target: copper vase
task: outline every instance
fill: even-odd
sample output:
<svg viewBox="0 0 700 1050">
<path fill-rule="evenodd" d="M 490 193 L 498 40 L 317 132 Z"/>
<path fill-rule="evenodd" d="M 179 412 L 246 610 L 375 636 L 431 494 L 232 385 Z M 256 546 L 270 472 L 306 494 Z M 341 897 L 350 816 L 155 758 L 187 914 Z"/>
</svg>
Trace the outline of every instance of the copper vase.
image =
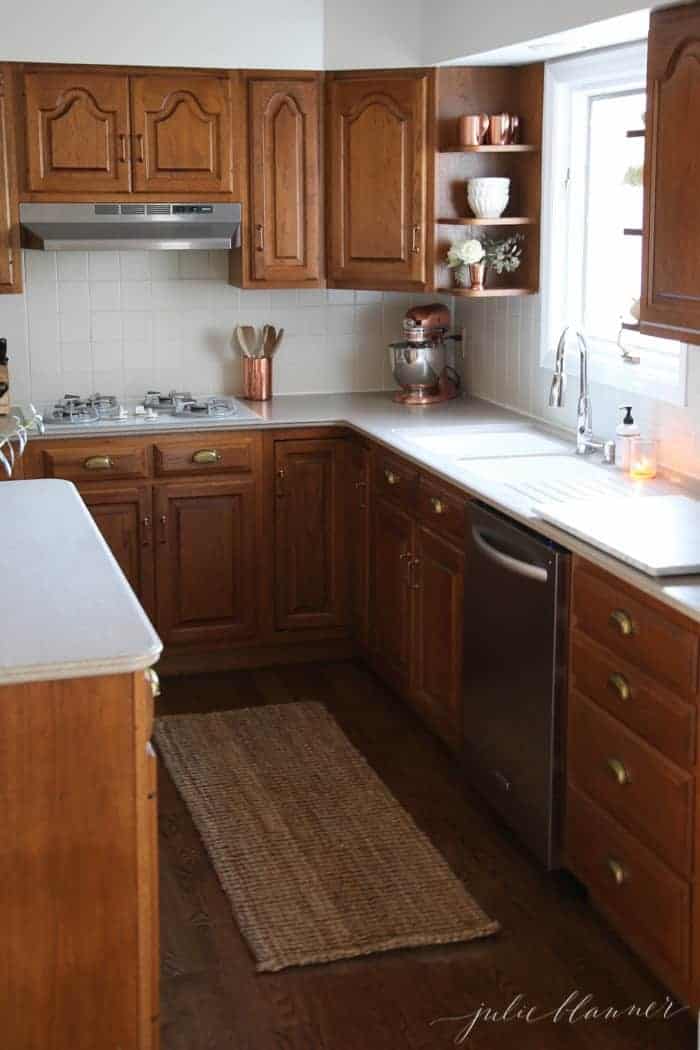
<svg viewBox="0 0 700 1050">
<path fill-rule="evenodd" d="M 470 287 L 472 291 L 484 291 L 485 267 L 485 263 L 483 262 L 469 264 Z"/>
<path fill-rule="evenodd" d="M 252 401 L 265 401 L 271 399 L 272 387 L 272 359 L 268 357 L 243 357 L 243 398 Z"/>
</svg>

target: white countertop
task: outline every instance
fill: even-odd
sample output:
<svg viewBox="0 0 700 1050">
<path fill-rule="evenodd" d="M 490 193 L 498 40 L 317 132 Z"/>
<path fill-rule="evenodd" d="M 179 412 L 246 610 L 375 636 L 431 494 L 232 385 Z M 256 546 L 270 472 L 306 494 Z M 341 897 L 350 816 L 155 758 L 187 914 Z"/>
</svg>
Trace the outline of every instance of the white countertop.
<svg viewBox="0 0 700 1050">
<path fill-rule="evenodd" d="M 465 398 L 430 406 L 407 406 L 395 403 L 387 393 L 276 396 L 266 403 L 242 402 L 242 415 L 224 420 L 174 420 L 167 418 L 150 423 L 132 418 L 127 421 L 86 426 L 47 425 L 45 438 L 106 436 L 196 430 L 228 430 L 243 427 L 292 427 L 326 425 L 344 425 L 372 439 L 443 478 L 460 489 L 605 569 L 700 623 L 700 576 L 650 577 L 582 540 L 544 521 L 533 512 L 527 501 L 510 487 L 496 482 L 480 473 L 471 473 L 467 463 L 457 463 L 453 457 L 415 446 L 409 438 L 417 434 L 465 427 L 496 431 L 532 427 L 533 420 L 482 400 Z M 689 493 L 697 498 L 699 491 L 685 479 L 668 478 L 641 484 L 648 494 Z M 573 450 L 573 436 L 536 424 L 539 430 L 565 439 Z M 605 468 L 617 484 L 624 483 L 622 472 L 614 468 Z"/>
<path fill-rule="evenodd" d="M 5 613 L 0 638 L 0 684 L 7 684 L 133 672 L 150 667 L 159 659 L 162 644 L 74 486 L 66 481 L 48 479 L 0 483 L 0 516 L 3 526 L 0 561 Z"/>
</svg>

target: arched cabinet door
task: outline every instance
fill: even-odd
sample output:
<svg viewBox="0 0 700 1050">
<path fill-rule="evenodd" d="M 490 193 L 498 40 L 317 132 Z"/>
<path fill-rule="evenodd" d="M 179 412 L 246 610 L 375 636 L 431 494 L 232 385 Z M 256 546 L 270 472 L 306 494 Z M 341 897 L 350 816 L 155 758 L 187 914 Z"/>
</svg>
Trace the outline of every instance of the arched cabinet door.
<svg viewBox="0 0 700 1050">
<path fill-rule="evenodd" d="M 427 195 L 428 150 L 426 125 L 430 75 L 422 72 L 390 77 L 340 77 L 329 82 L 328 140 L 330 183 L 329 280 L 352 287 L 381 287 L 383 283 L 419 289 L 426 285 Z"/>
<path fill-rule="evenodd" d="M 27 165 L 28 189 L 35 192 L 102 193 L 107 191 L 126 192 L 130 187 L 129 162 L 129 81 L 124 75 L 94 73 L 77 70 L 68 72 L 32 71 L 25 73 Z"/>
<path fill-rule="evenodd" d="M 231 193 L 233 188 L 233 169 L 231 119 L 231 83 L 227 76 L 145 75 L 131 78 L 131 100 L 133 167 L 133 189 L 138 192 Z"/>
<path fill-rule="evenodd" d="M 320 278 L 320 174 L 319 147 L 319 78 L 311 77 L 286 79 L 251 77 L 248 81 L 248 101 L 250 176 L 250 228 L 248 233 L 251 280 L 277 284 L 310 282 L 317 284 Z"/>
<path fill-rule="evenodd" d="M 700 125 L 700 5 L 693 4 L 652 13 L 648 52 L 647 138 L 645 166 L 645 218 L 643 236 L 643 291 L 641 303 L 641 327 L 646 333 L 700 344 L 700 197 L 698 193 L 699 151 L 697 130 Z"/>
</svg>

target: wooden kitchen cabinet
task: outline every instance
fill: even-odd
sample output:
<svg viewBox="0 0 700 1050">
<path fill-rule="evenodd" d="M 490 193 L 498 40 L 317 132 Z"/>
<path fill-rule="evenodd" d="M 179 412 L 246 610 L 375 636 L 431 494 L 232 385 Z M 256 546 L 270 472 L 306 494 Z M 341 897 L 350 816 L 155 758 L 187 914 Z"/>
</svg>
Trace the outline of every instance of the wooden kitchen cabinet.
<svg viewBox="0 0 700 1050">
<path fill-rule="evenodd" d="M 275 506 L 274 511 L 274 610 L 275 628 L 279 631 L 341 627 L 347 625 L 347 566 L 346 561 L 343 483 L 346 443 L 342 438 L 297 439 L 274 441 Z"/>
<path fill-rule="evenodd" d="M 81 487 L 81 495 L 124 574 L 150 617 L 154 616 L 154 576 L 152 490 L 148 485 L 132 486 L 109 484 Z"/>
<path fill-rule="evenodd" d="M 153 718 L 152 691 L 142 672 L 10 685 L 0 687 L 0 738 L 4 742 L 0 770 L 0 818 L 4 832 L 0 904 L 3 916 L 3 950 L 0 959 L 0 1027 L 4 1047 L 20 1050 L 94 1050 L 98 1047 L 131 1050 L 158 1050 L 158 923 L 155 758 L 149 742 Z"/>
<path fill-rule="evenodd" d="M 249 172 L 247 223 L 244 233 L 244 283 L 248 286 L 281 286 L 318 287 L 322 276 L 320 132 L 321 83 L 319 74 L 266 74 L 247 76 L 247 121 Z"/>
<path fill-rule="evenodd" d="M 432 202 L 428 185 L 432 183 L 432 120 L 433 74 L 425 70 L 384 73 L 369 72 L 328 75 L 327 105 L 328 284 L 336 286 L 421 291 L 429 282 L 427 260 L 431 242 Z"/>
<path fill-rule="evenodd" d="M 26 176 L 29 190 L 44 193 L 86 193 L 127 192 L 130 188 L 130 171 L 129 78 L 124 74 L 81 69 L 43 69 L 26 71 L 23 78 L 26 116 Z"/>
<path fill-rule="evenodd" d="M 180 191 L 188 192 L 224 194 L 233 191 L 233 155 L 231 99 L 231 81 L 227 75 L 150 74 L 130 77 L 131 114 L 133 139 L 133 189 L 138 192 L 176 193 Z"/>
<path fill-rule="evenodd" d="M 348 459 L 347 513 L 348 555 L 350 603 L 350 618 L 355 639 L 363 649 L 367 649 L 369 634 L 369 573 L 370 551 L 370 491 L 371 448 L 357 440 L 351 442 Z"/>
<path fill-rule="evenodd" d="M 415 531 L 415 560 L 412 572 L 413 599 L 415 607 L 414 634 L 412 653 L 411 698 L 428 724 L 456 751 L 462 746 L 462 680 L 463 613 L 465 578 L 465 552 L 423 526 L 417 525 Z"/>
<path fill-rule="evenodd" d="M 700 198 L 697 193 L 698 155 L 697 139 L 692 130 L 700 123 L 700 3 L 652 12 L 648 45 L 646 146 L 645 162 L 642 296 L 640 305 L 641 329 L 643 333 L 699 344 L 700 340 L 700 258 Z"/>
<path fill-rule="evenodd" d="M 10 67 L 6 64 L 0 66 L 0 293 L 18 293 L 22 291 L 21 255 L 19 241 L 19 232 L 16 175 L 13 95 Z"/>
<path fill-rule="evenodd" d="M 162 485 L 154 489 L 156 566 L 157 570 L 157 623 L 159 632 L 165 644 L 233 642 L 253 638 L 257 629 L 257 585 L 261 553 L 257 544 L 258 524 L 256 481 L 252 478 L 233 478 L 225 480 L 185 481 Z"/>
<path fill-rule="evenodd" d="M 412 601 L 411 578 L 413 551 L 414 523 L 407 513 L 380 497 L 373 500 L 371 562 L 370 651 L 373 664 L 383 678 L 400 693 L 406 695 L 410 694 L 414 610 Z"/>
</svg>

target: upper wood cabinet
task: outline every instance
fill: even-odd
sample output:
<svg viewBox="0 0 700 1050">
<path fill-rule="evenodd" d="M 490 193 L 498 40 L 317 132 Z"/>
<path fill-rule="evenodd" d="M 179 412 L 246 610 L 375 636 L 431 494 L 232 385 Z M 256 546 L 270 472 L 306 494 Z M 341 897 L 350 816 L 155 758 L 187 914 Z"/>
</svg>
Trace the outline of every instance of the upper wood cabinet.
<svg viewBox="0 0 700 1050">
<path fill-rule="evenodd" d="M 20 292 L 22 288 L 19 243 L 19 231 L 17 205 L 14 131 L 12 97 L 12 81 L 9 68 L 5 65 L 0 67 L 0 293 Z"/>
<path fill-rule="evenodd" d="M 643 240 L 643 289 L 641 301 L 641 328 L 644 333 L 700 344 L 700 196 L 698 192 L 698 146 L 695 131 L 700 123 L 700 3 L 652 12 L 648 47 L 647 134 L 645 169 L 645 212 Z"/>
<path fill-rule="evenodd" d="M 343 472 L 346 443 L 341 439 L 309 439 L 274 441 L 275 499 L 274 533 L 275 579 L 274 585 L 275 625 L 278 630 L 341 627 L 347 622 L 346 579 L 346 564 L 344 548 Z"/>
<path fill-rule="evenodd" d="M 421 290 L 428 284 L 427 249 L 431 242 L 432 204 L 429 200 L 429 114 L 433 95 L 432 74 L 426 71 L 393 73 L 331 74 L 328 83 L 327 133 L 328 155 L 328 284 L 358 288 L 364 287 Z"/>
<path fill-rule="evenodd" d="M 24 72 L 26 188 L 29 193 L 83 197 L 134 192 L 174 196 L 181 194 L 231 195 L 235 193 L 233 131 L 233 78 L 227 74 L 162 73 L 137 74 L 76 69 L 32 68 Z"/>
<path fill-rule="evenodd" d="M 150 192 L 179 191 L 209 193 L 230 193 L 233 188 L 231 82 L 227 76 L 164 75 L 150 74 L 131 78 L 131 110 L 133 134 L 133 187 L 135 191 Z"/>
<path fill-rule="evenodd" d="M 321 205 L 320 138 L 320 79 L 318 73 L 295 76 L 266 76 L 251 75 L 247 81 L 247 104 L 249 160 L 249 203 L 246 235 L 248 276 L 251 284 L 318 286 L 321 275 L 320 209 Z"/>
<path fill-rule="evenodd" d="M 68 70 L 63 72 L 31 71 L 24 75 L 26 115 L 26 158 L 28 187 L 30 191 L 63 193 L 96 192 L 126 192 L 130 187 L 129 150 L 129 81 L 126 75 L 97 73 L 80 70 Z"/>
</svg>

